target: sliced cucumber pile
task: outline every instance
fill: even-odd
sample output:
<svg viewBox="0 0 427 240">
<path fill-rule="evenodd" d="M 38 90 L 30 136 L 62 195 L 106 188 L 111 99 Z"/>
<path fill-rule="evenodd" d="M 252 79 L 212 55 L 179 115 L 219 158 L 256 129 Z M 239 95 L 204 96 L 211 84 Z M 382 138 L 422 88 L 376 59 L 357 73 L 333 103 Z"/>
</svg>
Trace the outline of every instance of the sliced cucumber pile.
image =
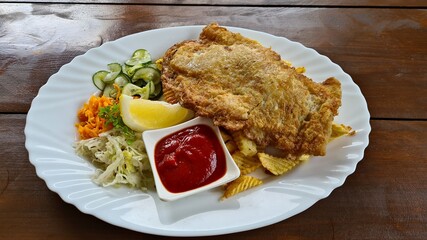
<svg viewBox="0 0 427 240">
<path fill-rule="evenodd" d="M 107 64 L 107 70 L 101 70 L 92 75 L 92 81 L 97 88 L 102 91 L 102 95 L 114 98 L 117 96 L 118 89 L 114 88 L 114 83 L 123 90 L 123 94 L 134 96 L 137 95 L 142 98 L 147 99 L 158 99 L 162 94 L 162 85 L 160 80 L 161 74 L 156 64 L 152 61 L 150 53 L 144 49 L 137 49 L 132 55 L 130 59 L 126 60 L 124 64 L 114 63 Z"/>
</svg>

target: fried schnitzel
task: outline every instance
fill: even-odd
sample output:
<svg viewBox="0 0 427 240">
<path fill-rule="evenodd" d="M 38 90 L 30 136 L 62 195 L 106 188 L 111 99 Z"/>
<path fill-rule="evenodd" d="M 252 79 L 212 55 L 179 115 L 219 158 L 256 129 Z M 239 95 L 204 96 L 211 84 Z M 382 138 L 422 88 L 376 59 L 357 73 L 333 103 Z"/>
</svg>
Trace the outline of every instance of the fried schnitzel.
<svg viewBox="0 0 427 240">
<path fill-rule="evenodd" d="M 280 149 L 287 153 L 298 155 L 304 154 L 317 155 L 325 155 L 326 147 L 331 131 L 332 122 L 341 104 L 341 84 L 336 78 L 330 78 L 321 83 L 316 83 L 287 64 L 281 58 L 279 54 L 255 41 L 236 33 L 231 32 L 215 23 L 206 26 L 201 33 L 198 40 L 191 40 L 178 43 L 168 49 L 163 58 L 162 82 L 167 102 L 178 102 L 183 106 L 193 110 L 197 115 L 211 118 L 218 125 L 230 131 L 242 131 L 244 135 L 261 147 L 272 146 Z"/>
</svg>

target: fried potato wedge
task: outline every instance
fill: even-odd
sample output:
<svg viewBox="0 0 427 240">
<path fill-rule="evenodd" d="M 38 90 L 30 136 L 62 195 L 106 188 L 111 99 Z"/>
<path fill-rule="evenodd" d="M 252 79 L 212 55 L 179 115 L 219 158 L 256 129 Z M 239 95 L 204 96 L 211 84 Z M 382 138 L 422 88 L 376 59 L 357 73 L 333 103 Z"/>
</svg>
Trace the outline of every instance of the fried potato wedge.
<svg viewBox="0 0 427 240">
<path fill-rule="evenodd" d="M 232 140 L 232 136 L 226 132 L 226 131 L 221 128 L 220 129 L 220 133 L 222 138 L 224 142 L 225 143 L 226 143 L 231 140 Z"/>
<path fill-rule="evenodd" d="M 226 144 L 225 143 L 227 150 L 228 150 L 230 154 L 232 154 L 237 151 L 238 151 L 238 148 L 236 144 L 233 140 L 228 141 Z"/>
<path fill-rule="evenodd" d="M 237 145 L 238 149 L 246 156 L 250 156 L 248 157 L 255 156 L 257 153 L 257 146 L 255 142 L 245 137 L 241 131 L 237 131 L 232 133 L 232 136 Z"/>
</svg>

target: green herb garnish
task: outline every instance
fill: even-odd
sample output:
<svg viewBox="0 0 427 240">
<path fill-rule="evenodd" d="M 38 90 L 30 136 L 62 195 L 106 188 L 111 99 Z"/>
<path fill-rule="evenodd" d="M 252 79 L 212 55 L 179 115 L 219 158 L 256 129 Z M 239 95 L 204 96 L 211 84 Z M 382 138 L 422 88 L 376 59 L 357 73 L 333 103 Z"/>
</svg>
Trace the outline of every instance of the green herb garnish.
<svg viewBox="0 0 427 240">
<path fill-rule="evenodd" d="M 119 104 L 115 103 L 112 105 L 107 106 L 99 108 L 99 112 L 98 115 L 102 118 L 106 120 L 107 125 L 111 124 L 115 129 L 121 131 L 124 136 L 128 142 L 132 142 L 136 140 L 136 132 L 128 127 L 123 121 L 120 112 Z"/>
</svg>

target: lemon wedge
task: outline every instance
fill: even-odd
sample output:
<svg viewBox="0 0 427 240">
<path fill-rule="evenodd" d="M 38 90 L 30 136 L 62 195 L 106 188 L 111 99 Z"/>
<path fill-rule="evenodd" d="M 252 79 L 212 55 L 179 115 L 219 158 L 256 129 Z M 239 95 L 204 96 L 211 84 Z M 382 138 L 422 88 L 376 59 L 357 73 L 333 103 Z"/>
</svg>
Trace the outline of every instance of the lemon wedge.
<svg viewBox="0 0 427 240">
<path fill-rule="evenodd" d="M 154 101 L 143 99 L 135 99 L 131 96 L 123 94 L 120 97 L 120 112 L 124 123 L 130 128 L 136 131 L 141 132 L 147 130 L 163 128 L 175 125 L 191 119 L 195 114 L 190 110 L 185 108 L 178 104 L 171 104 L 161 101 Z"/>
</svg>

